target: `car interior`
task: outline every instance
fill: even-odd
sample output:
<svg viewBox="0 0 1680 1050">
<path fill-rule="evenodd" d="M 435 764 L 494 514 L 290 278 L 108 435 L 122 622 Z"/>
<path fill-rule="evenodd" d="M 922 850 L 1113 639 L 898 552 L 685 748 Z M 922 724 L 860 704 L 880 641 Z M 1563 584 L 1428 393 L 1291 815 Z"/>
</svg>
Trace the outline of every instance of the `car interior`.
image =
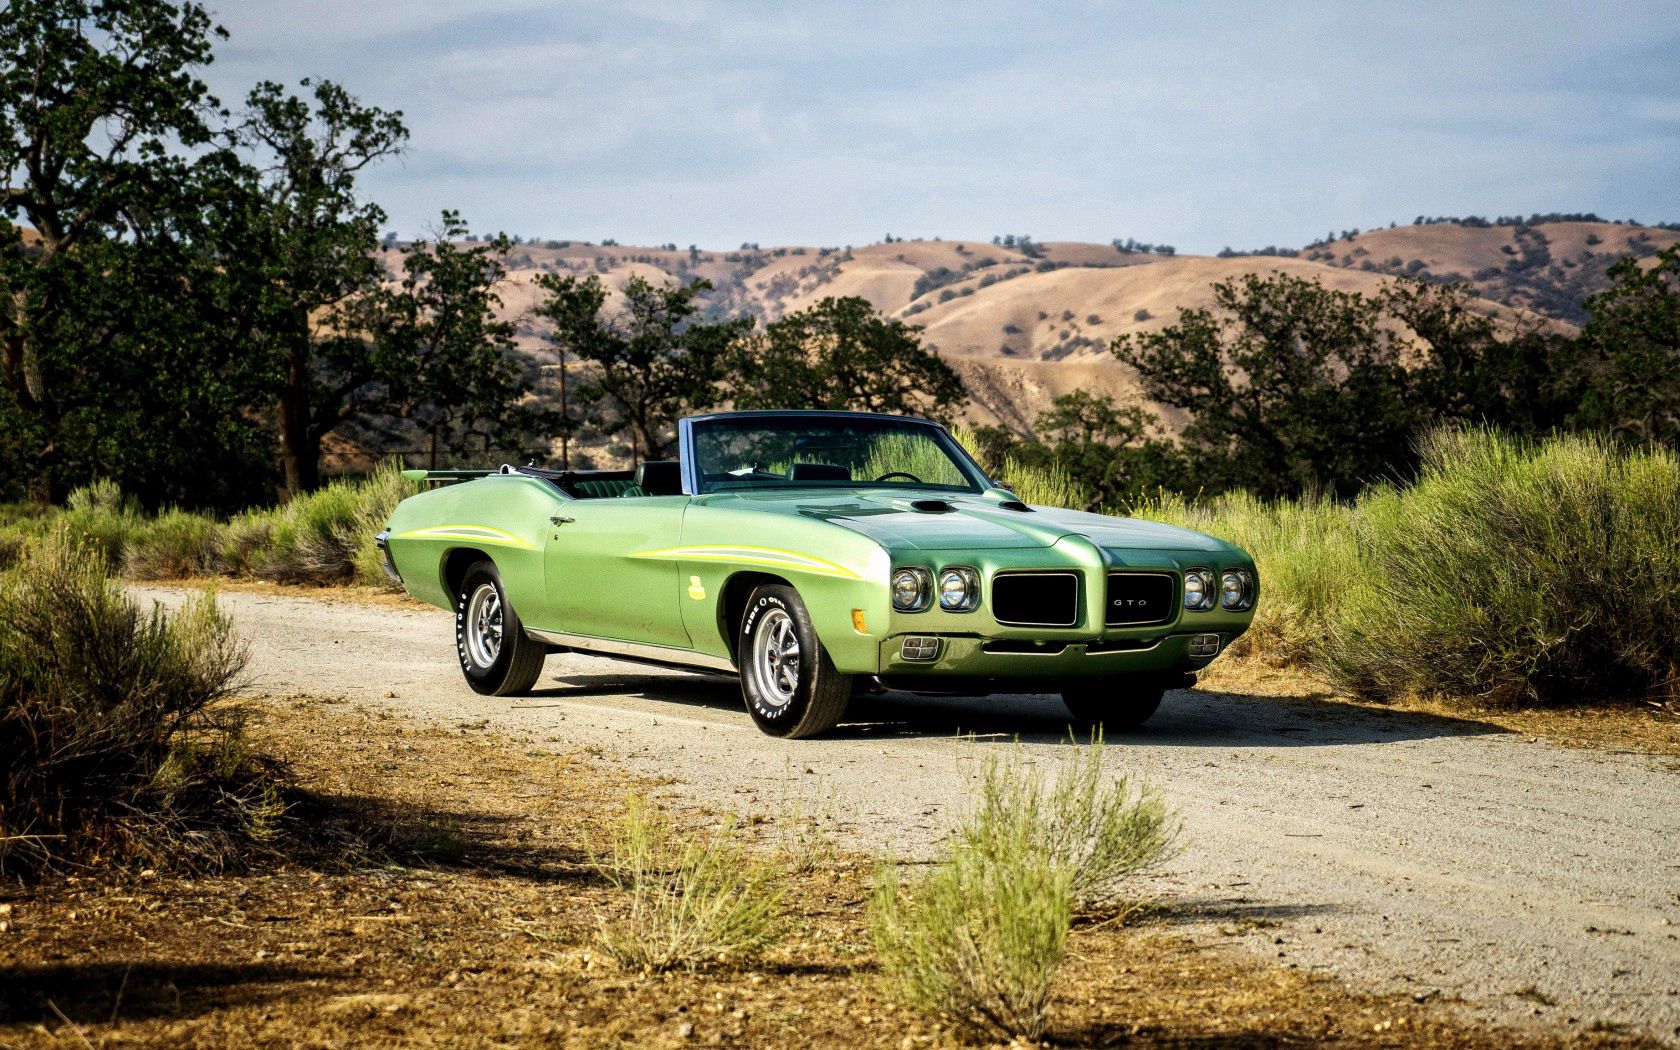
<svg viewBox="0 0 1680 1050">
<path fill-rule="evenodd" d="M 602 470 L 596 471 L 554 470 L 532 467 L 519 468 L 520 472 L 543 478 L 553 483 L 568 495 L 577 499 L 623 498 L 680 495 L 682 491 L 680 464 L 678 460 L 655 460 L 642 463 L 634 470 Z"/>
</svg>

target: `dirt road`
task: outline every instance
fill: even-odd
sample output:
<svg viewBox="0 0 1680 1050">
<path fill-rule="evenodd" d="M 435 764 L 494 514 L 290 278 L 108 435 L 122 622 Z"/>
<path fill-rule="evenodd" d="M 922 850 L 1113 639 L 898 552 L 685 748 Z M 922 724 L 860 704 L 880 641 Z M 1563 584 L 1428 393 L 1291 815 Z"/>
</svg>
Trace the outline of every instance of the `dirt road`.
<svg viewBox="0 0 1680 1050">
<path fill-rule="evenodd" d="M 1186 844 L 1160 886 L 1198 905 L 1205 935 L 1233 939 L 1279 963 L 1336 974 L 1369 989 L 1462 1000 L 1479 1016 L 1572 1030 L 1620 1025 L 1680 1044 L 1680 763 L 1669 757 L 1559 748 L 1473 723 L 1294 699 L 1195 691 L 1174 693 L 1146 729 L 1109 743 L 1113 769 L 1140 775 L 1159 786 L 1183 816 Z M 272 693 L 348 698 L 405 717 L 508 734 L 525 746 L 590 752 L 637 773 L 663 778 L 682 794 L 746 813 L 791 810 L 830 820 L 850 845 L 924 853 L 956 818 L 983 757 L 1018 736 L 1024 755 L 1051 764 L 1068 754 L 1060 704 L 1042 696 L 933 701 L 894 695 L 859 701 L 837 736 L 788 743 L 761 736 L 741 709 L 734 682 L 573 655 L 550 657 L 538 695 L 514 701 L 476 696 L 464 686 L 454 662 L 451 619 L 442 613 L 314 598 L 228 592 L 221 601 L 251 643 L 253 688 Z M 136 589 L 170 603 L 181 592 Z"/>
</svg>

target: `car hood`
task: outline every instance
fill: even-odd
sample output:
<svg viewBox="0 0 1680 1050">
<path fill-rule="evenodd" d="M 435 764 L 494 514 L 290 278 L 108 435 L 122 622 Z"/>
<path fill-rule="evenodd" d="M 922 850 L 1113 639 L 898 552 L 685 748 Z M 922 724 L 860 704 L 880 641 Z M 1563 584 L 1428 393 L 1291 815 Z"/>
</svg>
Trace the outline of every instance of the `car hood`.
<svg viewBox="0 0 1680 1050">
<path fill-rule="evenodd" d="M 1049 508 L 1010 510 L 989 497 L 927 492 L 916 493 L 783 491 L 756 493 L 735 493 L 704 498 L 713 506 L 726 502 L 762 513 L 795 515 L 822 520 L 861 534 L 893 549 L 1000 549 L 1049 547 L 1066 536 L 1080 536 L 1109 549 L 1219 551 L 1230 549 L 1227 544 L 1203 534 L 1150 521 Z"/>
</svg>

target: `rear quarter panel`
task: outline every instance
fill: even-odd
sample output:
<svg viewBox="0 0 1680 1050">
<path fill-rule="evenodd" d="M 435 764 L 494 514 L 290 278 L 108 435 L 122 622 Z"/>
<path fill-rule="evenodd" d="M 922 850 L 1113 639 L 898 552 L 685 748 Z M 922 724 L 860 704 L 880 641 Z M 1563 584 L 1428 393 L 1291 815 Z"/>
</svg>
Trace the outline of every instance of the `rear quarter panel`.
<svg viewBox="0 0 1680 1050">
<path fill-rule="evenodd" d="M 546 615 L 547 598 L 543 564 L 544 538 L 562 497 L 540 479 L 510 475 L 492 475 L 481 479 L 433 489 L 401 501 L 388 523 L 390 553 L 407 591 L 414 597 L 446 609 L 453 609 L 456 596 L 450 593 L 444 568 L 454 551 L 477 551 L 495 562 L 512 604 L 528 622 L 540 622 Z"/>
</svg>

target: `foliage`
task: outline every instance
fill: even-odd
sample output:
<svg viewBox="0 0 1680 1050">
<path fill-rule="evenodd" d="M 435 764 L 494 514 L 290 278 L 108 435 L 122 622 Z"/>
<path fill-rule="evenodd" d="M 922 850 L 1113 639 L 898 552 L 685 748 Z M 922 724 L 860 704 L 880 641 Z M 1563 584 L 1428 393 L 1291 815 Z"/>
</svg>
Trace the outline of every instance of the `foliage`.
<svg viewBox="0 0 1680 1050">
<path fill-rule="evenodd" d="M 1049 860 L 1056 869 L 1066 873 L 1074 906 L 1088 907 L 1111 902 L 1122 894 L 1125 878 L 1161 862 L 1170 852 L 1179 828 L 1164 801 L 1150 790 L 1134 791 L 1127 776 L 1110 778 L 1104 770 L 1102 737 L 1098 735 L 1061 764 L 1052 782 L 1014 756 L 1011 761 L 988 760 L 976 810 L 958 833 L 963 849 L 1006 860 L 1017 836 L 1024 836 L 1028 850 Z"/>
<path fill-rule="evenodd" d="M 96 551 L 60 536 L 31 552 L 23 563 L 0 576 L 0 874 L 35 875 L 67 861 L 133 856 L 213 867 L 223 863 L 236 846 L 265 837 L 277 812 L 271 789 L 243 755 L 235 727 L 211 721 L 209 707 L 229 694 L 244 667 L 244 652 L 208 594 L 173 614 L 143 611 L 107 578 L 105 559 Z"/>
<path fill-rule="evenodd" d="M 614 884 L 629 894 L 629 913 L 603 925 L 598 938 L 606 952 L 626 967 L 655 970 L 694 969 L 703 965 L 755 956 L 781 935 L 783 890 L 775 867 L 747 855 L 734 824 L 707 833 L 684 836 L 642 796 L 632 797 L 615 829 L 609 854 L 602 860 L 601 869 Z"/>
<path fill-rule="evenodd" d="M 1671 589 L 1651 584 L 1680 572 L 1680 550 L 1671 540 L 1680 524 L 1680 460 L 1666 450 L 1620 448 L 1594 437 L 1560 437 L 1537 441 L 1472 429 L 1438 431 L 1423 442 L 1423 472 L 1412 486 L 1378 486 L 1350 504 L 1313 497 L 1267 501 L 1240 492 L 1201 502 L 1170 496 L 1135 506 L 1133 512 L 1228 538 L 1255 556 L 1261 583 L 1254 626 L 1241 644 L 1250 654 L 1318 669 L 1358 695 L 1381 700 L 1422 693 L 1454 702 L 1546 704 L 1674 697 L 1680 684 L 1680 602 Z"/>
<path fill-rule="evenodd" d="M 1178 321 L 1159 331 L 1123 335 L 1113 344 L 1116 356 L 1138 370 L 1147 397 L 1192 414 L 1181 435 L 1195 473 L 1219 490 L 1245 485 L 1266 496 L 1293 494 L 1318 486 L 1346 495 L 1394 470 L 1395 449 L 1403 449 L 1421 421 L 1413 377 L 1403 365 L 1398 346 L 1381 324 L 1378 306 L 1358 294 L 1330 290 L 1315 282 L 1281 274 L 1268 277 L 1250 274 L 1214 286 L 1216 310 L 1181 309 Z"/>
<path fill-rule="evenodd" d="M 869 923 L 887 991 L 902 1003 L 925 1015 L 948 1019 L 975 1037 L 1037 1040 L 1046 1031 L 1048 999 L 1066 949 L 1066 939 L 1075 906 L 1115 899 L 1125 878 L 1165 857 L 1177 828 L 1164 804 L 1150 792 L 1133 793 L 1126 779 L 1105 780 L 1100 737 L 1070 757 L 1047 790 L 1043 777 L 1022 765 L 1019 755 L 986 763 L 979 802 L 935 866 L 913 884 L 903 885 L 897 865 L 881 865 L 869 910 Z"/>
<path fill-rule="evenodd" d="M 989 461 L 1012 461 L 1015 470 L 1002 472 L 1011 480 L 1025 468 L 1042 475 L 1064 476 L 1073 480 L 1082 492 L 1084 501 L 1072 505 L 1095 510 L 1137 497 L 1141 492 L 1182 486 L 1188 478 L 1183 456 L 1172 442 L 1147 436 L 1153 418 L 1139 406 L 1118 406 L 1112 397 L 1079 390 L 1053 398 L 1051 409 L 1040 414 L 1034 424 L 1039 437 L 1022 439 L 1002 427 L 983 428 L 977 435 Z"/>
<path fill-rule="evenodd" d="M 1049 998 L 1064 954 L 1073 905 L 1069 874 L 1015 840 L 1007 857 L 959 849 L 911 886 L 902 886 L 896 866 L 882 865 L 869 908 L 870 928 L 887 992 L 905 1006 L 930 1017 L 946 1018 L 976 1037 L 1037 1040 L 1045 1031 Z"/>
<path fill-rule="evenodd" d="M 1581 336 L 1582 352 L 1578 366 L 1585 386 L 1573 421 L 1577 426 L 1604 431 L 1630 441 L 1659 443 L 1680 450 L 1680 244 L 1658 253 L 1652 266 L 1633 258 L 1622 259 L 1609 268 L 1610 288 L 1586 301 L 1591 316 Z"/>
<path fill-rule="evenodd" d="M 1089 496 L 1085 489 L 1054 462 L 1030 464 L 1014 456 L 1015 443 L 1006 434 L 1001 442 L 998 435 L 1005 433 L 998 428 L 969 429 L 960 425 L 952 428 L 952 435 L 986 470 L 991 477 L 1016 494 L 1017 498 L 1030 505 L 1064 508 L 1079 508 L 1089 505 Z"/>
<path fill-rule="evenodd" d="M 1591 437 L 1567 437 L 1538 445 L 1484 431 L 1439 431 L 1424 444 L 1424 473 L 1410 489 L 1378 492 L 1360 502 L 1353 536 L 1365 564 L 1340 599 L 1324 660 L 1340 682 L 1366 696 L 1385 697 L 1421 693 L 1503 704 L 1563 704 L 1602 698 L 1673 697 L 1680 693 L 1680 600 L 1664 582 L 1680 576 L 1680 459 L 1668 451 L 1622 451 Z"/>
<path fill-rule="evenodd" d="M 629 438 L 632 458 L 668 458 L 674 452 L 678 418 L 720 404 L 732 346 L 754 324 L 750 318 L 714 323 L 697 320 L 696 296 L 712 287 L 708 281 L 697 281 L 684 285 L 658 286 L 637 275 L 627 280 L 618 309 L 608 311 L 608 288 L 598 279 L 539 273 L 535 282 L 546 294 L 534 311 L 553 325 L 549 340 L 561 353 L 586 363 L 588 370 L 578 392 L 581 400 L 591 407 L 591 424 L 605 436 Z"/>
<path fill-rule="evenodd" d="M 767 325 L 759 338 L 740 341 L 731 392 L 737 408 L 843 409 L 943 417 L 962 402 L 967 393 L 955 371 L 937 355 L 920 345 L 920 328 L 881 314 L 866 300 L 858 297 L 828 298 Z"/>
<path fill-rule="evenodd" d="M 0 526 L 0 569 L 19 559 L 57 530 L 74 542 L 94 550 L 111 565 L 120 565 L 129 578 L 148 579 L 222 575 L 249 576 L 289 583 L 332 584 L 355 582 L 392 589 L 394 585 L 384 574 L 374 537 L 400 500 L 418 491 L 418 485 L 402 477 L 400 464 L 392 460 L 361 481 L 339 480 L 272 509 L 248 511 L 225 521 L 198 513 L 170 510 L 155 518 L 144 517 L 115 486 L 103 483 L 73 491 L 67 509 L 26 515 Z"/>
<path fill-rule="evenodd" d="M 260 422 L 245 409 L 259 378 L 242 343 L 222 237 L 237 164 L 212 141 L 217 107 L 197 73 L 210 59 L 214 28 L 197 3 L 25 0 L 10 4 L 0 26 L 0 337 L 0 493 L 52 500 L 93 475 L 118 476 L 151 506 L 173 498 L 204 506 L 232 506 L 262 491 L 267 444 Z M 159 420 L 170 421 L 170 441 L 155 440 Z"/>
<path fill-rule="evenodd" d="M 401 422 L 437 435 L 446 447 L 504 448 L 521 443 L 535 449 L 535 434 L 552 422 L 551 414 L 527 402 L 533 385 L 515 351 L 514 324 L 498 319 L 499 296 L 492 290 L 506 275 L 505 257 L 511 243 L 503 236 L 466 247 L 454 243 L 467 237 L 467 224 L 455 213 L 445 211 L 435 240 L 410 242 L 402 251 L 402 278 L 393 285 L 381 285 L 346 306 L 339 316 L 342 327 L 361 336 L 357 341 L 330 341 L 322 349 L 323 367 L 334 385 L 337 419 Z"/>
</svg>

